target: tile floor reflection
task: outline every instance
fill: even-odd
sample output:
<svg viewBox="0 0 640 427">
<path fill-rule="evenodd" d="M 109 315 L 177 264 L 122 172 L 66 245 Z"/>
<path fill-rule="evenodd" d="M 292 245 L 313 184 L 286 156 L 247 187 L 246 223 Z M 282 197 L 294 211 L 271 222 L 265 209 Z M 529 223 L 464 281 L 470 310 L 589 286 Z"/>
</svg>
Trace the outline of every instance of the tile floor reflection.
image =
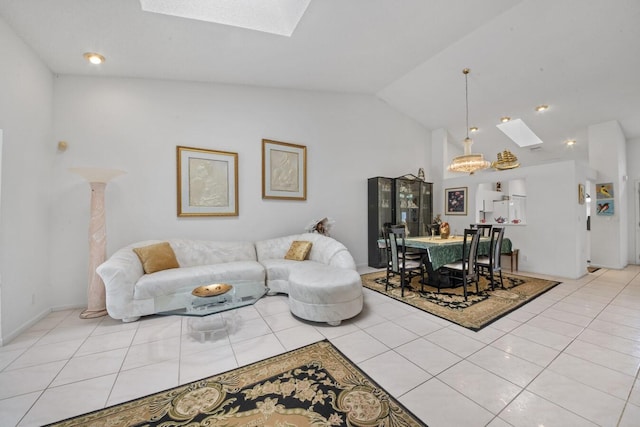
<svg viewBox="0 0 640 427">
<path fill-rule="evenodd" d="M 337 327 L 301 321 L 289 313 L 285 296 L 266 296 L 253 306 L 241 308 L 234 314 L 235 328 L 204 337 L 190 331 L 189 318 L 150 316 L 128 324 L 108 318 L 79 320 L 79 310 L 54 311 L 0 350 L 0 426 L 37 426 L 118 403 L 245 365 L 326 338 L 429 426 L 640 426 L 640 266 L 631 266 L 619 271 L 602 269 L 577 280 L 567 280 L 542 296 L 476 333 L 365 289 L 365 309 L 361 314 Z"/>
</svg>

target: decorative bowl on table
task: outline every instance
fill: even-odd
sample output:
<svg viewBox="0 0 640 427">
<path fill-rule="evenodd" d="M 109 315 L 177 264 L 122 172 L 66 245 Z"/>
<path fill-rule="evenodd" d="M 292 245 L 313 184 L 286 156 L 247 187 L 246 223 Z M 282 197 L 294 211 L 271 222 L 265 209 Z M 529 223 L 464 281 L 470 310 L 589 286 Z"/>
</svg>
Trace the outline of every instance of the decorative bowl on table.
<svg viewBox="0 0 640 427">
<path fill-rule="evenodd" d="M 221 283 L 213 284 L 200 286 L 196 288 L 192 291 L 192 295 L 199 297 L 209 297 L 214 296 L 221 295 L 227 292 L 232 289 L 232 285 Z"/>
<path fill-rule="evenodd" d="M 506 218 L 499 216 L 501 217 L 494 218 L 494 219 L 497 223 L 501 224 L 506 222 Z"/>
<path fill-rule="evenodd" d="M 521 220 L 519 219 L 516 219 L 512 220 L 513 225 L 514 224 L 517 224 L 521 222 Z"/>
</svg>

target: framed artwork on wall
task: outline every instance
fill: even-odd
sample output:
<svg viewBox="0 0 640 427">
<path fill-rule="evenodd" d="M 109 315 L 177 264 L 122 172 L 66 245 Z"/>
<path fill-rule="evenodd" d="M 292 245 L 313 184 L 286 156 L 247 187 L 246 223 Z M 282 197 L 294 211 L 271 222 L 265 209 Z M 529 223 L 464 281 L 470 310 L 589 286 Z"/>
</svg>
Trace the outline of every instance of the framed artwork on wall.
<svg viewBox="0 0 640 427">
<path fill-rule="evenodd" d="M 459 187 L 457 188 L 449 188 L 445 189 L 445 215 L 467 215 L 467 187 Z"/>
<path fill-rule="evenodd" d="M 582 205 L 585 203 L 585 189 L 583 184 L 578 184 L 578 202 L 581 206 Z"/>
<path fill-rule="evenodd" d="M 613 216 L 615 211 L 614 206 L 614 190 L 613 183 L 601 183 L 596 185 L 596 215 L 609 216 Z"/>
<path fill-rule="evenodd" d="M 177 146 L 177 213 L 179 217 L 198 216 L 238 216 L 238 153 L 179 146 Z"/>
<path fill-rule="evenodd" d="M 306 200 L 306 181 L 307 177 L 306 168 L 306 146 L 299 145 L 262 139 L 262 195 L 263 199 L 273 199 Z"/>
</svg>

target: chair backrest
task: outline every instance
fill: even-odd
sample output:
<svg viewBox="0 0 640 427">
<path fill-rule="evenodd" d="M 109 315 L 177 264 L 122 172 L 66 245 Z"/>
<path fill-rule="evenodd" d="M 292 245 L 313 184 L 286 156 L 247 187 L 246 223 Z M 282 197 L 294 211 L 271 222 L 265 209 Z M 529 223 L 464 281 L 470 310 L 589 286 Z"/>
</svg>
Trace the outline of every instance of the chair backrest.
<svg viewBox="0 0 640 427">
<path fill-rule="evenodd" d="M 491 240 L 490 263 L 494 271 L 501 269 L 501 250 L 505 227 L 495 227 L 492 229 Z"/>
<path fill-rule="evenodd" d="M 464 229 L 463 244 L 462 248 L 463 252 L 463 271 L 466 277 L 472 277 L 476 272 L 476 268 L 480 233 L 478 229 Z"/>
<path fill-rule="evenodd" d="M 477 228 L 479 231 L 482 237 L 490 237 L 491 235 L 492 225 L 490 224 L 477 224 Z"/>
<path fill-rule="evenodd" d="M 406 228 L 401 225 L 395 225 L 386 228 L 385 233 L 388 239 L 387 244 L 388 252 L 390 256 L 391 267 L 392 271 L 397 272 L 400 270 L 400 259 L 404 259 L 406 247 L 405 248 Z"/>
</svg>

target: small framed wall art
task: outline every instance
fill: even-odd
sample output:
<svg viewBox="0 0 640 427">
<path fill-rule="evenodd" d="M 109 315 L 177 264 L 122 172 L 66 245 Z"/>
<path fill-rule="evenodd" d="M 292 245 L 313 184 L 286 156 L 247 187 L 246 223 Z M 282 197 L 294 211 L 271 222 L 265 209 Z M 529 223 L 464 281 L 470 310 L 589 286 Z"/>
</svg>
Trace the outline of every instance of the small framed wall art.
<svg viewBox="0 0 640 427">
<path fill-rule="evenodd" d="M 596 214 L 603 216 L 610 216 L 614 215 L 615 210 L 614 205 L 614 188 L 613 183 L 602 183 L 596 184 Z"/>
<path fill-rule="evenodd" d="M 275 199 L 306 200 L 307 181 L 306 164 L 306 146 L 263 139 L 262 142 L 262 195 L 263 199 Z"/>
<path fill-rule="evenodd" d="M 179 217 L 198 216 L 238 216 L 238 153 L 179 146 L 177 146 L 177 213 Z"/>
<path fill-rule="evenodd" d="M 445 215 L 467 215 L 467 187 L 459 187 L 457 188 L 449 188 L 445 189 Z"/>
</svg>

